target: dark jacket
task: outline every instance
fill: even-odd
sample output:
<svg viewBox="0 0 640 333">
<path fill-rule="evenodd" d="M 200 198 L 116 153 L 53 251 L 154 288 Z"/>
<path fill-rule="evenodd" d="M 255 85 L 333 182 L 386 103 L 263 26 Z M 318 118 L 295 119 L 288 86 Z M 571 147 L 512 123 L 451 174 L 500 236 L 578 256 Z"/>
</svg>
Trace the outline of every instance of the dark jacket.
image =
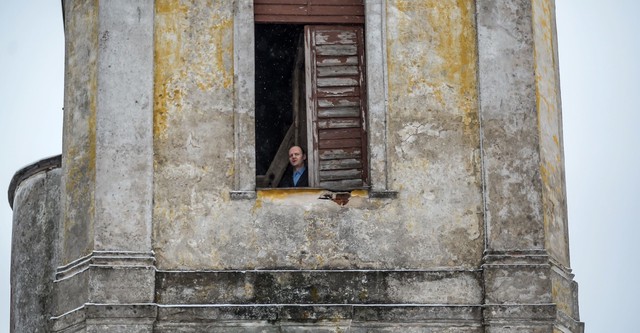
<svg viewBox="0 0 640 333">
<path fill-rule="evenodd" d="M 308 166 L 304 171 L 300 177 L 298 181 L 297 185 L 294 185 L 293 180 L 293 169 L 290 165 L 285 172 L 283 176 L 278 185 L 278 187 L 282 188 L 291 187 L 309 187 L 308 176 Z"/>
</svg>

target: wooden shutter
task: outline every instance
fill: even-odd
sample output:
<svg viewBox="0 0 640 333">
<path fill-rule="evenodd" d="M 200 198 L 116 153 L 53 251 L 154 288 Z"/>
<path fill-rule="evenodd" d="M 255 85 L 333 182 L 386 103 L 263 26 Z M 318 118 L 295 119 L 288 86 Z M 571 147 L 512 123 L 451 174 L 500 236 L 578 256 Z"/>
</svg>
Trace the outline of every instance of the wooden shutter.
<svg viewBox="0 0 640 333">
<path fill-rule="evenodd" d="M 306 74 L 307 100 L 309 177 L 310 185 L 330 189 L 343 190 L 365 187 L 368 183 L 368 160 L 367 153 L 365 76 L 363 28 L 359 26 L 318 26 L 305 26 Z"/>
<path fill-rule="evenodd" d="M 254 19 L 256 23 L 321 23 L 344 24 L 364 24 L 364 0 L 254 0 Z"/>
</svg>

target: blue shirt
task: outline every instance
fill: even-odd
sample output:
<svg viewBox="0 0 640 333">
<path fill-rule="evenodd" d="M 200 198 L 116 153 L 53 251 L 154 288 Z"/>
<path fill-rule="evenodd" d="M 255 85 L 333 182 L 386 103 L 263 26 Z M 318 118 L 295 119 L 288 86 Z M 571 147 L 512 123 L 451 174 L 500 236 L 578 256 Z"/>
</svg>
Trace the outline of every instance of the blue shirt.
<svg viewBox="0 0 640 333">
<path fill-rule="evenodd" d="M 298 182 L 301 176 L 304 172 L 306 169 L 306 167 L 304 165 L 303 167 L 295 171 L 294 170 L 293 176 L 293 180 L 294 186 L 297 185 Z"/>
</svg>

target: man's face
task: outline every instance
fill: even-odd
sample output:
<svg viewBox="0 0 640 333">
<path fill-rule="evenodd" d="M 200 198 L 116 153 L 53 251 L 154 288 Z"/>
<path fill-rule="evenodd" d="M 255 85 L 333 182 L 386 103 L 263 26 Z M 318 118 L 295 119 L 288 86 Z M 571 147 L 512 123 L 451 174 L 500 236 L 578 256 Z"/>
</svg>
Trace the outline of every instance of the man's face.
<svg viewBox="0 0 640 333">
<path fill-rule="evenodd" d="M 297 146 L 295 146 L 289 149 L 289 160 L 291 165 L 296 169 L 301 168 L 304 164 L 305 158 L 306 160 L 306 155 L 302 153 L 302 149 Z"/>
</svg>

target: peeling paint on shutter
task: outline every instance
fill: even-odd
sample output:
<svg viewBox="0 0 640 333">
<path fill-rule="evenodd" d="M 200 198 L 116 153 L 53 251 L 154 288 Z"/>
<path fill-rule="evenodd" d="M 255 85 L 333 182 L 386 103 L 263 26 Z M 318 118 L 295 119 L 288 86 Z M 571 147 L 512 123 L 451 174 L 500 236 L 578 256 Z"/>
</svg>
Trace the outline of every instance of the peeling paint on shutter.
<svg viewBox="0 0 640 333">
<path fill-rule="evenodd" d="M 310 185 L 335 190 L 345 190 L 367 186 L 368 182 L 366 119 L 366 109 L 363 28 L 359 26 L 318 26 L 305 26 L 306 70 L 307 82 L 308 132 L 309 147 L 313 147 L 308 154 L 310 170 L 309 174 Z"/>
</svg>

